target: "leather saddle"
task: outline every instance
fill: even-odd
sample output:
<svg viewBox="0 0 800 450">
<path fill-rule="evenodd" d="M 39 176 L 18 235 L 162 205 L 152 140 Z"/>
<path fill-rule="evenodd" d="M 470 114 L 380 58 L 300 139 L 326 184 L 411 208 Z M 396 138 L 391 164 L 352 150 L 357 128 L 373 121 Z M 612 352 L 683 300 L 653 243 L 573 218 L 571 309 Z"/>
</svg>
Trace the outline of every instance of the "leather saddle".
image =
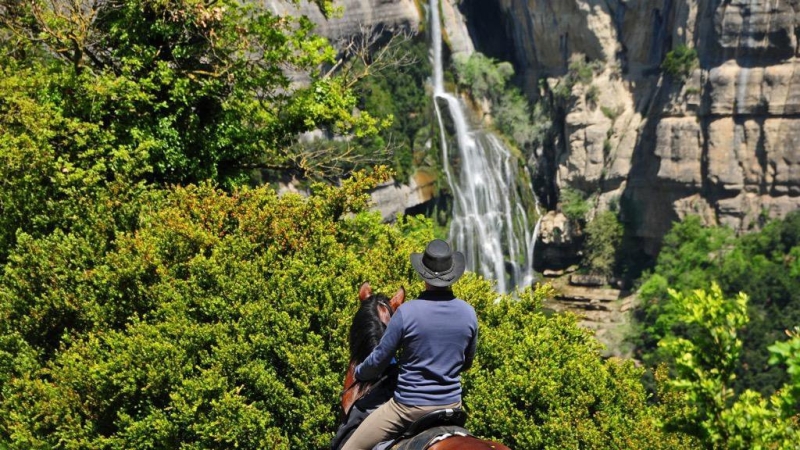
<svg viewBox="0 0 800 450">
<path fill-rule="evenodd" d="M 461 409 L 440 409 L 426 414 L 414 422 L 399 436 L 393 440 L 382 443 L 375 447 L 374 450 L 424 450 L 437 442 L 453 436 L 469 436 L 464 426 L 468 415 Z"/>
</svg>

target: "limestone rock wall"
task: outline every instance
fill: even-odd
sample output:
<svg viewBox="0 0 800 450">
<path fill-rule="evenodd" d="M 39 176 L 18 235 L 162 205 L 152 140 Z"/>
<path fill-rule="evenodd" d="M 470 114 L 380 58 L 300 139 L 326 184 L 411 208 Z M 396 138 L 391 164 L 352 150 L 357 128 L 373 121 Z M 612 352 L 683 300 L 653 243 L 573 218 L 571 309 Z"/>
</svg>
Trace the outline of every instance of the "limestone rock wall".
<svg viewBox="0 0 800 450">
<path fill-rule="evenodd" d="M 532 98 L 538 96 L 543 78 L 552 87 L 562 81 L 573 54 L 584 54 L 587 60 L 601 62 L 590 84 L 573 86 L 572 100 L 556 119 L 558 132 L 551 146 L 542 153 L 537 164 L 546 173 L 553 196 L 567 185 L 595 194 L 595 210 L 603 210 L 613 204 L 621 206 L 624 219 L 647 250 L 654 253 L 671 222 L 689 214 L 699 214 L 710 224 L 725 224 L 743 232 L 755 228 L 763 216 L 779 217 L 800 206 L 800 76 L 798 39 L 800 35 L 800 0 L 446 0 L 442 6 L 446 37 L 454 53 L 478 51 L 515 63 L 521 82 Z M 401 0 L 343 0 L 336 3 L 344 10 L 342 17 L 326 20 L 304 0 L 298 10 L 318 23 L 320 32 L 335 41 L 360 32 L 363 27 L 406 27 L 418 31 L 427 1 Z M 667 53 L 682 43 L 698 50 L 699 66 L 685 81 L 664 76 L 660 67 Z M 281 0 L 262 0 L 277 12 L 298 12 L 295 6 Z"/>
<path fill-rule="evenodd" d="M 300 0 L 299 5 L 295 5 L 287 0 L 261 0 L 269 8 L 276 13 L 283 15 L 307 15 L 317 26 L 317 32 L 335 42 L 361 33 L 363 28 L 370 29 L 377 26 L 383 26 L 389 28 L 405 28 L 417 31 L 421 20 L 420 13 L 414 0 L 338 0 L 334 2 L 335 6 L 342 8 L 343 13 L 336 17 L 325 19 L 320 12 L 316 5 L 311 4 L 306 0 Z"/>
<path fill-rule="evenodd" d="M 499 35 L 510 37 L 514 61 L 531 96 L 539 95 L 539 80 L 545 78 L 554 87 L 567 72 L 569 57 L 580 52 L 589 60 L 603 63 L 591 84 L 600 96 L 593 105 L 585 99 L 590 86 L 574 86 L 572 99 L 559 122 L 559 135 L 551 150 L 542 155 L 541 167 L 550 167 L 556 190 L 570 185 L 597 194 L 596 209 L 603 209 L 613 202 L 621 202 L 624 218 L 653 253 L 673 221 L 687 214 L 700 214 L 710 224 L 725 224 L 743 232 L 758 226 L 762 215 L 778 217 L 800 207 L 800 67 L 798 63 L 800 28 L 800 0 L 493 0 L 502 12 Z M 686 81 L 664 76 L 659 68 L 666 54 L 681 43 L 698 50 L 699 66 Z M 488 0 L 463 0 L 466 4 Z"/>
</svg>

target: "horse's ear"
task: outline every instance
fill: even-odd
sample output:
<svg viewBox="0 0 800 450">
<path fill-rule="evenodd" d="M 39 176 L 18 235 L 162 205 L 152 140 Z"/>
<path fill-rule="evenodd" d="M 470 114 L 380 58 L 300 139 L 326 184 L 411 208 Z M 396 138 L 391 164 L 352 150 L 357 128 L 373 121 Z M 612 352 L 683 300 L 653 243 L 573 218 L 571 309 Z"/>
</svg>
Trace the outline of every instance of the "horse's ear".
<svg viewBox="0 0 800 450">
<path fill-rule="evenodd" d="M 402 286 L 392 298 L 391 298 L 389 303 L 392 310 L 397 310 L 398 307 L 404 302 L 405 298 L 405 290 Z"/>
<path fill-rule="evenodd" d="M 369 283 L 365 282 L 366 283 L 363 283 L 359 290 L 359 297 L 360 301 L 364 301 L 372 295 L 372 289 Z"/>
</svg>

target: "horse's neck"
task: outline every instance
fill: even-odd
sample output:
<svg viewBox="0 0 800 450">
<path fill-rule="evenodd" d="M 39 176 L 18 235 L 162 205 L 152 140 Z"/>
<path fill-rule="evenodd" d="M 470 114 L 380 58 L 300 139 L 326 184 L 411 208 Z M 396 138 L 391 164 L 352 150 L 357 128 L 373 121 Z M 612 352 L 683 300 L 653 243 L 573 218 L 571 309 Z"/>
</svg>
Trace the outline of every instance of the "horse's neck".
<svg viewBox="0 0 800 450">
<path fill-rule="evenodd" d="M 374 385 L 374 382 L 360 382 L 356 383 L 355 373 L 355 369 L 358 364 L 358 361 L 351 361 L 349 364 L 344 383 L 344 393 L 342 397 L 342 405 L 343 411 L 347 414 L 354 403 L 368 393 Z"/>
</svg>

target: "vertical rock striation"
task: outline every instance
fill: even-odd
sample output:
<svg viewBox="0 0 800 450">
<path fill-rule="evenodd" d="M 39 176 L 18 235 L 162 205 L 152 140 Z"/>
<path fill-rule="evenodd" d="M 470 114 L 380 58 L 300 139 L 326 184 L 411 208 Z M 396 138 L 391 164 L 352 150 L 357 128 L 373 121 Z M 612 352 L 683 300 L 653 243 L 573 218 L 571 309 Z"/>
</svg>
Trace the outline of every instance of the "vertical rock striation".
<svg viewBox="0 0 800 450">
<path fill-rule="evenodd" d="M 591 82 L 572 85 L 570 100 L 556 119 L 558 132 L 553 144 L 539 155 L 537 165 L 552 198 L 567 185 L 595 195 L 595 211 L 619 204 L 624 219 L 645 250 L 654 254 L 672 222 L 688 214 L 699 214 L 710 224 L 724 224 L 742 232 L 757 228 L 765 217 L 779 217 L 800 206 L 800 76 L 798 40 L 800 36 L 800 0 L 447 0 L 442 6 L 445 33 L 454 52 L 470 53 L 475 49 L 498 59 L 513 61 L 523 86 L 532 98 L 541 95 L 541 80 L 556 88 L 568 72 L 570 58 L 579 53 L 596 66 Z M 344 9 L 342 17 L 326 20 L 304 0 L 298 10 L 319 24 L 319 31 L 333 40 L 357 34 L 365 27 L 418 29 L 421 21 L 419 6 L 414 0 L 344 0 L 336 3 Z M 660 68 L 667 54 L 682 44 L 697 50 L 698 66 L 685 80 L 665 75 Z M 277 12 L 297 11 L 295 6 L 282 0 L 263 0 Z"/>
<path fill-rule="evenodd" d="M 798 38 L 800 34 L 800 0 L 492 0 L 501 13 L 495 26 L 501 39 L 510 39 L 510 54 L 531 96 L 539 96 L 539 80 L 548 79 L 549 86 L 556 86 L 568 71 L 570 57 L 580 53 L 600 67 L 590 84 L 573 86 L 571 100 L 559 122 L 559 135 L 552 149 L 543 153 L 539 166 L 548 168 L 557 190 L 569 185 L 597 195 L 597 210 L 619 200 L 624 218 L 649 252 L 656 252 L 661 238 L 674 221 L 687 214 L 700 214 L 709 224 L 724 224 L 742 232 L 757 227 L 764 216 L 778 217 L 800 207 L 800 68 L 798 64 Z M 668 52 L 683 44 L 698 51 L 698 68 L 685 79 L 664 75 L 660 67 Z M 465 0 L 468 22 L 482 20 L 474 16 L 476 1 Z M 477 45 L 479 51 L 500 47 L 485 40 Z M 586 102 L 590 88 L 598 98 Z"/>
</svg>

